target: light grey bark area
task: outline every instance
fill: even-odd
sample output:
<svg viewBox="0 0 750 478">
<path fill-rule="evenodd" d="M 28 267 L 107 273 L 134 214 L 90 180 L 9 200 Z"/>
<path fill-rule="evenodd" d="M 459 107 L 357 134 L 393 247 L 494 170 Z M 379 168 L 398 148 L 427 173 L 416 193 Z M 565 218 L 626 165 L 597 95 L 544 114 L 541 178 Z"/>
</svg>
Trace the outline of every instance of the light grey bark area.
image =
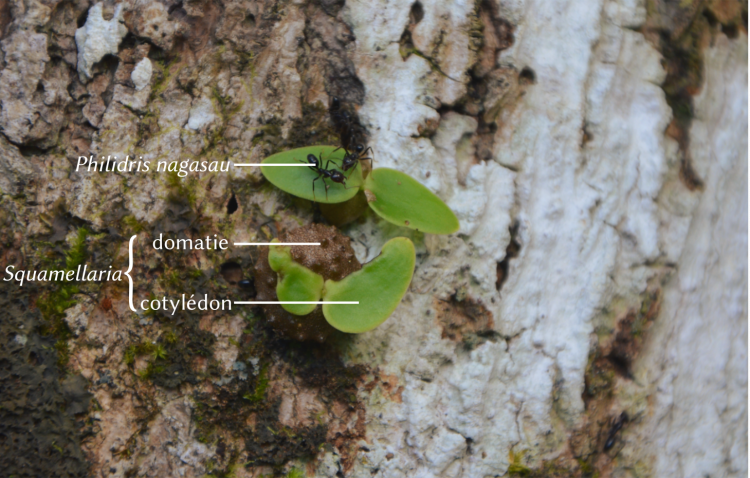
<svg viewBox="0 0 750 478">
<path fill-rule="evenodd" d="M 132 156 L 155 163 L 187 160 L 256 162 L 282 149 L 336 141 L 326 111 L 333 96 L 356 112 L 374 152 L 374 166 L 404 170 L 438 195 L 456 212 L 462 227 L 456 235 L 436 236 L 396 227 L 371 214 L 341 228 L 363 264 L 377 256 L 387 239 L 408 235 L 417 247 L 417 266 L 411 286 L 393 316 L 376 330 L 320 346 L 285 342 L 247 309 L 215 314 L 134 314 L 122 284 L 85 284 L 64 312 L 45 312 L 43 300 L 62 297 L 54 285 L 27 287 L 49 324 L 65 324 L 71 333 L 55 335 L 65 372 L 85 376 L 94 402 L 79 418 L 86 426 L 82 445 L 91 476 L 265 476 L 471 478 L 506 476 L 692 477 L 747 476 L 747 126 L 747 2 L 619 0 L 224 1 L 0 2 L 13 19 L 0 25 L 0 225 L 11 239 L 0 241 L 0 263 L 39 267 L 73 248 L 83 226 L 89 264 L 123 266 L 127 257 L 127 238 L 138 233 L 135 299 L 197 293 L 242 298 L 237 277 L 250 278 L 258 254 L 245 249 L 222 253 L 153 251 L 149 241 L 160 234 L 195 238 L 217 233 L 233 242 L 264 241 L 300 225 L 322 220 L 317 207 L 270 187 L 257 169 L 232 168 L 228 173 L 115 174 L 74 171 L 78 156 Z"/>
<path fill-rule="evenodd" d="M 416 273 L 415 292 L 387 325 L 360 340 L 368 358 L 383 356 L 388 370 L 405 377 L 404 408 L 386 404 L 373 434 L 385 449 L 409 450 L 390 461 L 367 458 L 391 477 L 416 473 L 421 476 L 492 476 L 506 474 L 513 459 L 532 468 L 566 453 L 585 457 L 612 476 L 740 476 L 745 472 L 746 428 L 746 231 L 747 85 L 746 36 L 732 41 L 720 35 L 707 53 L 705 86 L 696 102 L 696 119 L 690 131 L 690 154 L 706 189 L 692 191 L 680 180 L 678 143 L 665 133 L 673 115 L 659 86 L 666 79 L 660 53 L 635 29 L 646 22 L 644 4 L 621 2 L 582 5 L 563 2 L 499 4 L 500 11 L 516 25 L 514 45 L 500 54 L 497 62 L 519 71 L 531 67 L 536 81 L 516 103 L 501 109 L 491 162 L 463 167 L 466 155 L 460 139 L 476 132 L 476 123 L 445 114 L 432 140 L 413 137 L 435 114 L 423 100 L 446 95 L 443 84 L 423 81 L 430 66 L 419 57 L 402 61 L 387 30 L 370 30 L 372 22 L 391 24 L 385 4 L 358 4 L 348 7 L 357 34 L 371 50 L 359 56 L 358 71 L 369 91 L 363 112 L 378 147 L 378 164 L 403 168 L 441 192 L 462 218 L 462 237 L 425 239 L 428 256 Z M 638 360 L 638 374 L 618 373 L 613 382 L 611 400 L 586 399 L 585 381 L 596 381 L 595 349 L 629 361 L 620 325 L 633 309 L 648 308 L 643 298 L 664 285 L 664 307 L 655 319 L 662 337 L 648 339 L 648 358 Z M 491 310 L 501 341 L 488 341 L 469 352 L 446 344 L 445 333 L 435 326 L 433 298 L 418 293 L 428 291 L 444 301 L 461 289 Z M 504 259 L 510 223 L 516 223 L 520 254 L 512 260 L 502 291 L 494 289 L 494 263 Z M 622 411 L 630 415 L 619 445 L 597 458 Z M 424 22 L 440 22 L 440 9 L 454 7 L 426 4 Z M 685 310 L 675 311 L 675 287 L 681 289 Z M 582 447 L 573 431 L 587 430 L 589 446 Z M 679 391 L 662 390 L 663 381 L 683 384 Z M 698 274 L 686 290 L 678 287 L 686 275 Z M 710 329 L 733 345 L 698 332 Z M 419 99 L 404 105 L 404 91 Z M 707 436 L 696 430 L 698 424 L 714 431 Z M 719 185 L 732 180 L 733 188 Z"/>
<path fill-rule="evenodd" d="M 743 476 L 747 474 L 747 217 L 748 172 L 747 149 L 747 45 L 722 38 L 706 51 L 706 83 L 702 92 L 696 98 L 695 120 L 691 129 L 691 149 L 698 174 L 704 179 L 705 189 L 692 208 L 693 213 L 674 276 L 665 288 L 662 311 L 637 368 L 637 381 L 647 384 L 654 401 L 653 415 L 638 428 L 642 442 L 634 444 L 640 455 L 655 458 L 654 471 L 657 476 Z"/>
</svg>

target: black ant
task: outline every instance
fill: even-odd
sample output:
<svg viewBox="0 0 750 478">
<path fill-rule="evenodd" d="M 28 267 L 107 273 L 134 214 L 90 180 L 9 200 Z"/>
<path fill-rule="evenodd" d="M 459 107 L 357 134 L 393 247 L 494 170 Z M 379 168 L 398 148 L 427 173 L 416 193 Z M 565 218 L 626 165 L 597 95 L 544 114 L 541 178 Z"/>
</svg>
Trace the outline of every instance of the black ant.
<svg viewBox="0 0 750 478">
<path fill-rule="evenodd" d="M 333 97 L 329 109 L 329 114 L 334 125 L 338 130 L 339 134 L 342 136 L 354 125 L 354 120 L 349 112 L 341 108 L 341 102 L 338 97 Z"/>
<path fill-rule="evenodd" d="M 313 154 L 309 154 L 307 157 L 307 164 L 313 165 L 310 168 L 313 169 L 318 173 L 317 177 L 313 179 L 312 183 L 314 202 L 315 200 L 315 181 L 322 179 L 325 186 L 326 194 L 326 201 L 328 198 L 327 193 L 330 186 L 325 182 L 326 178 L 336 183 L 344 185 L 347 178 L 342 172 L 334 169 L 333 170 L 329 169 L 330 163 L 333 161 L 327 160 L 325 168 L 321 167 L 322 161 L 322 154 L 320 159 Z M 303 163 L 305 161 L 299 161 Z"/>
<path fill-rule="evenodd" d="M 614 446 L 617 434 L 622 428 L 624 424 L 628 422 L 629 420 L 628 414 L 626 412 L 622 412 L 622 414 L 611 422 L 611 427 L 606 441 L 604 447 L 605 451 L 610 449 Z"/>
<path fill-rule="evenodd" d="M 369 160 L 372 163 L 373 158 L 366 156 L 368 151 L 372 154 L 373 151 L 371 147 L 365 148 L 363 144 L 358 144 L 354 147 L 354 151 L 350 152 L 345 149 L 346 153 L 342 161 L 341 169 L 345 172 L 353 168 L 357 165 L 359 161 Z"/>
<path fill-rule="evenodd" d="M 372 155 L 373 151 L 371 147 L 366 148 L 362 143 L 357 141 L 363 136 L 361 132 L 361 127 L 356 119 L 347 111 L 343 109 L 339 98 L 333 97 L 331 103 L 329 110 L 332 122 L 338 131 L 342 146 L 339 149 L 343 148 L 346 153 L 342 161 L 341 169 L 345 172 L 356 167 L 359 161 L 370 160 L 372 165 L 372 158 L 367 156 L 368 150 Z"/>
<path fill-rule="evenodd" d="M 333 125 L 337 131 L 339 137 L 343 148 L 347 151 L 364 136 L 363 132 L 355 113 L 354 114 L 343 108 L 339 98 L 333 97 L 329 108 L 329 112 Z"/>
</svg>

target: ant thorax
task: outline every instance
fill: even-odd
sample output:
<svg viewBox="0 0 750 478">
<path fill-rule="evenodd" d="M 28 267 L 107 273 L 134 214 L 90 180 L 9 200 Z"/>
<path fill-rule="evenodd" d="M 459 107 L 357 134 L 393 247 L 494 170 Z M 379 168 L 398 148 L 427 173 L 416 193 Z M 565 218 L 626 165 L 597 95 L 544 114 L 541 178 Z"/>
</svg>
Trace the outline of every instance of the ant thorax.
<svg viewBox="0 0 750 478">
<path fill-rule="evenodd" d="M 345 186 L 347 177 L 341 171 L 331 168 L 331 162 L 335 166 L 337 166 L 335 162 L 330 159 L 326 161 L 325 166 L 323 166 L 323 162 L 322 153 L 320 157 L 318 157 L 313 154 L 308 154 L 307 159 L 307 164 L 318 174 L 312 181 L 313 197 L 315 201 L 315 189 L 316 181 L 322 181 L 325 188 L 327 198 L 330 185 L 325 180 L 327 179 Z M 299 162 L 304 163 L 304 161 L 298 160 Z"/>
</svg>

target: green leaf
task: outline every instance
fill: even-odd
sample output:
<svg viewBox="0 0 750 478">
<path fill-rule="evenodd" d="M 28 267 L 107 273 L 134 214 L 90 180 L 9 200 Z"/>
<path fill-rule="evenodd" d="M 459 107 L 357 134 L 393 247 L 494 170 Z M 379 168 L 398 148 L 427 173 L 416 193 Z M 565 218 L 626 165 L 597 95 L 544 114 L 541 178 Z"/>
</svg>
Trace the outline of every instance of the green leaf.
<svg viewBox="0 0 750 478">
<path fill-rule="evenodd" d="M 323 314 L 330 325 L 341 331 L 351 333 L 362 333 L 373 329 L 385 321 L 397 307 L 410 284 L 414 270 L 416 257 L 413 243 L 408 238 L 398 237 L 390 240 L 384 245 L 381 254 L 358 271 L 351 274 L 340 281 L 326 280 L 323 296 L 325 301 L 358 301 L 359 305 L 323 304 Z"/>
<path fill-rule="evenodd" d="M 377 168 L 366 178 L 364 186 L 369 205 L 378 215 L 390 222 L 402 226 L 408 227 L 422 232 L 436 234 L 450 234 L 456 232 L 459 228 L 459 222 L 455 215 L 442 200 L 417 181 L 404 173 L 388 168 Z"/>
<path fill-rule="evenodd" d="M 276 290 L 279 301 L 302 301 L 311 302 L 320 301 L 322 290 L 324 283 L 323 277 L 303 266 L 293 261 L 289 247 L 281 246 L 269 246 L 269 266 L 278 274 L 278 280 Z M 284 309 L 295 315 L 308 315 L 318 306 L 315 304 L 280 304 Z"/>
<path fill-rule="evenodd" d="M 340 203 L 350 199 L 356 195 L 363 182 L 362 177 L 361 167 L 359 163 L 353 170 L 343 173 L 347 178 L 345 184 L 335 183 L 329 179 L 318 178 L 319 174 L 312 167 L 283 167 L 261 166 L 262 173 L 272 184 L 286 192 L 302 198 L 320 203 Z M 336 169 L 340 171 L 341 162 L 345 154 L 343 149 L 334 152 L 337 148 L 333 146 L 312 146 L 299 148 L 275 154 L 262 161 L 262 165 L 275 164 L 298 164 L 307 163 L 307 155 L 312 154 L 322 159 L 322 167 L 330 166 L 326 169 Z M 313 180 L 315 186 L 313 191 Z M 326 195 L 326 184 L 328 188 Z"/>
</svg>

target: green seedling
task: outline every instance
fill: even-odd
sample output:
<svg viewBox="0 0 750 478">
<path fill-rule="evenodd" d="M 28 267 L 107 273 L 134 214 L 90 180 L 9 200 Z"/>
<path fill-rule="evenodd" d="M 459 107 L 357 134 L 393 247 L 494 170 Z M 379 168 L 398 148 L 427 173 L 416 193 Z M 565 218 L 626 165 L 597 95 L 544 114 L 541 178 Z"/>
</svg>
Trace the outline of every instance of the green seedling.
<svg viewBox="0 0 750 478">
<path fill-rule="evenodd" d="M 370 207 L 381 217 L 392 223 L 403 226 L 423 232 L 435 234 L 450 234 L 456 232 L 459 228 L 458 219 L 442 200 L 413 178 L 399 171 L 387 168 L 376 168 L 365 180 L 364 189 Z"/>
<path fill-rule="evenodd" d="M 423 232 L 435 234 L 450 234 L 459 230 L 458 219 L 442 200 L 417 181 L 404 173 L 388 168 L 376 168 L 363 181 L 360 163 L 350 172 L 343 173 L 340 168 L 345 154 L 345 150 L 331 146 L 312 146 L 278 153 L 265 159 L 262 164 L 298 164 L 308 163 L 307 158 L 310 153 L 318 157 L 319 168 L 309 167 L 261 167 L 262 172 L 270 182 L 284 191 L 299 197 L 325 204 L 343 203 L 355 197 L 360 190 L 364 191 L 369 207 L 378 215 L 389 222 Z M 345 179 L 344 183 L 337 183 L 326 175 L 333 171 L 344 174 Z M 321 172 L 320 168 L 328 172 Z"/>
<path fill-rule="evenodd" d="M 280 301 L 300 301 L 311 302 L 320 301 L 324 282 L 323 277 L 292 260 L 290 247 L 280 246 L 270 246 L 269 251 L 269 266 L 278 274 L 278 281 L 276 289 L 277 295 Z M 281 304 L 284 309 L 295 315 L 307 315 L 315 309 L 316 304 Z M 275 238 L 273 242 L 280 242 Z"/>
<path fill-rule="evenodd" d="M 358 271 L 351 274 L 340 281 L 326 281 L 323 297 L 325 301 L 359 301 L 359 305 L 323 304 L 323 314 L 330 325 L 339 330 L 350 333 L 362 333 L 373 329 L 385 321 L 397 307 L 407 290 L 412 278 L 416 258 L 414 244 L 408 238 L 398 237 L 390 240 L 384 245 L 381 254 Z"/>
<path fill-rule="evenodd" d="M 359 302 L 359 305 L 345 304 L 323 304 L 322 312 L 329 324 L 340 331 L 350 333 L 362 333 L 373 329 L 385 321 L 397 307 L 409 286 L 414 270 L 416 257 L 414 245 L 408 238 L 398 237 L 390 240 L 384 245 L 381 254 L 358 271 L 351 274 L 339 281 L 328 280 L 324 283 L 322 277 L 305 267 L 293 261 L 288 247 L 272 246 L 269 251 L 269 266 L 278 273 L 279 280 L 276 291 L 280 301 L 292 301 Z M 294 315 L 306 315 L 314 310 L 316 304 L 281 304 L 285 309 Z"/>
<path fill-rule="evenodd" d="M 308 164 L 307 157 L 311 154 L 318 158 L 320 168 L 329 171 L 337 171 L 345 177 L 345 183 L 337 183 L 328 178 L 314 167 L 285 167 L 261 166 L 262 173 L 272 184 L 286 192 L 305 199 L 322 203 L 338 203 L 346 201 L 355 196 L 363 184 L 362 173 L 360 165 L 346 173 L 342 172 L 340 166 L 346 152 L 333 146 L 312 146 L 281 152 L 271 156 L 262 161 L 262 165 L 279 164 Z"/>
</svg>

